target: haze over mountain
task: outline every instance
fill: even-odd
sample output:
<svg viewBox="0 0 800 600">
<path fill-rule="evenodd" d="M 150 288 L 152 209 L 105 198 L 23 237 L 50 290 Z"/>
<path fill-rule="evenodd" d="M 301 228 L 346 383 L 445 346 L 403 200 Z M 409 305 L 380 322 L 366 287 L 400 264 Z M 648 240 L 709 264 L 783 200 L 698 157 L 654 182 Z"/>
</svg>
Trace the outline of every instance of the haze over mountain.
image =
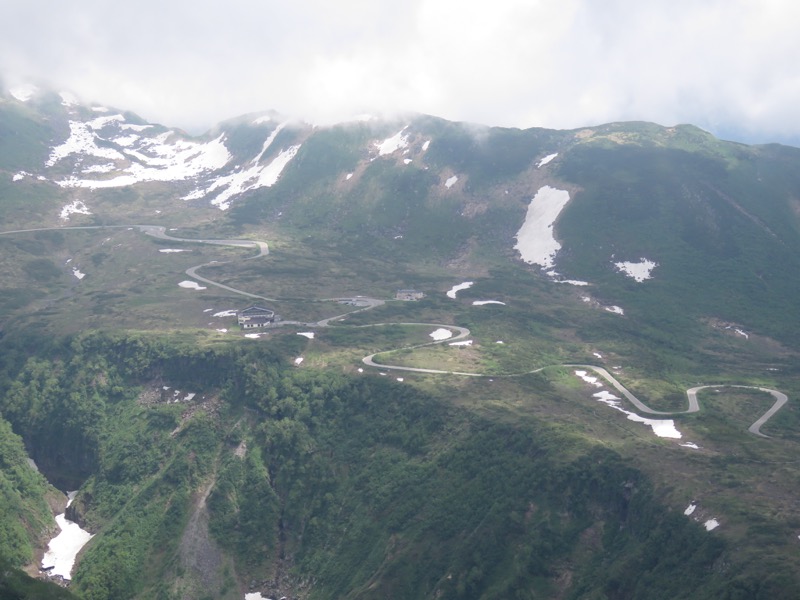
<svg viewBox="0 0 800 600">
<path fill-rule="evenodd" d="M 795 29 L 799 16 L 797 4 L 787 0 L 708 2 L 653 0 L 645 3 L 568 0 L 559 3 L 500 0 L 490 3 L 447 0 L 415 0 L 404 4 L 382 1 L 345 0 L 334 7 L 317 1 L 288 4 L 242 0 L 227 4 L 196 2 L 190 12 L 180 3 L 141 1 L 134 7 L 111 7 L 95 0 L 80 0 L 42 10 L 41 3 L 9 0 L 0 27 L 0 76 L 10 89 L 26 83 L 75 91 L 82 100 L 126 107 L 152 122 L 161 122 L 199 134 L 221 119 L 270 107 L 286 115 L 326 124 L 361 112 L 419 112 L 455 120 L 510 127 L 574 128 L 613 121 L 652 121 L 667 125 L 692 123 L 724 139 L 761 143 L 776 141 L 799 145 L 798 91 L 795 60 L 800 48 Z"/>
<path fill-rule="evenodd" d="M 199 137 L 106 105 L 84 104 L 69 94 L 14 88 L 0 98 L 0 510 L 10 516 L 0 524 L 1 591 L 18 594 L 32 584 L 17 570 L 69 584 L 69 592 L 40 592 L 89 598 L 479 598 L 795 598 L 799 589 L 798 425 L 800 310 L 800 149 L 776 144 L 752 145 L 722 141 L 694 125 L 618 122 L 567 130 L 506 128 L 455 122 L 429 115 L 368 116 L 323 127 L 268 111 L 230 118 Z M 48 567 L 45 551 L 56 532 L 54 514 L 85 530 L 75 565 Z M 237 315 L 252 302 L 277 322 L 240 330 Z"/>
</svg>

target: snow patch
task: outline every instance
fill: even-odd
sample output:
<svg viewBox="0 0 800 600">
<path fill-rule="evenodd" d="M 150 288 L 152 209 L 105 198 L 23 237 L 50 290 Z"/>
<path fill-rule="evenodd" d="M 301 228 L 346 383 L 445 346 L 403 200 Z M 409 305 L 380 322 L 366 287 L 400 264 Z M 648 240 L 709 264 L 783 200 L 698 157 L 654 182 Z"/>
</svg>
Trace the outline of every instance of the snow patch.
<svg viewBox="0 0 800 600">
<path fill-rule="evenodd" d="M 537 164 L 537 168 L 540 168 L 545 165 L 549 163 L 558 156 L 557 152 L 548 155 L 542 158 Z"/>
<path fill-rule="evenodd" d="M 62 207 L 60 214 L 60 219 L 64 221 L 69 220 L 70 215 L 75 214 L 92 215 L 85 203 L 79 200 L 76 200 Z"/>
<path fill-rule="evenodd" d="M 25 177 L 31 175 L 31 174 L 25 171 L 21 171 L 13 175 L 12 180 L 14 182 L 21 180 Z"/>
<path fill-rule="evenodd" d="M 501 305 L 505 306 L 506 304 L 503 302 L 495 300 L 477 300 L 472 302 L 472 305 L 477 306 L 489 305 L 490 304 Z"/>
<path fill-rule="evenodd" d="M 427 151 L 430 145 L 431 141 L 432 140 L 427 140 L 423 143 L 422 147 L 422 151 L 425 152 Z"/>
<path fill-rule="evenodd" d="M 304 358 L 302 357 L 298 357 L 294 359 L 294 364 L 298 366 L 304 361 Z"/>
<path fill-rule="evenodd" d="M 711 531 L 717 528 L 720 524 L 715 517 L 711 519 L 707 520 L 704 524 L 706 531 Z"/>
<path fill-rule="evenodd" d="M 449 339 L 454 334 L 450 330 L 443 328 L 439 328 L 430 333 L 429 336 L 435 340 L 435 341 L 439 341 Z"/>
<path fill-rule="evenodd" d="M 636 282 L 641 282 L 652 278 L 651 273 L 654 268 L 658 266 L 658 263 L 644 258 L 641 258 L 639 262 L 615 262 L 614 265 L 616 268 L 627 276 L 633 278 Z"/>
<path fill-rule="evenodd" d="M 49 569 L 51 574 L 60 576 L 66 580 L 71 580 L 71 572 L 78 553 L 94 535 L 80 528 L 78 524 L 66 519 L 65 512 L 56 516 L 55 520 L 61 532 L 49 542 L 48 549 L 44 555 L 41 565 L 42 569 Z M 69 492 L 67 506 L 71 504 L 77 492 Z"/>
<path fill-rule="evenodd" d="M 674 424 L 674 420 L 668 419 L 651 419 L 642 417 L 636 413 L 624 409 L 619 401 L 621 399 L 605 389 L 591 395 L 597 400 L 625 414 L 628 420 L 648 425 L 656 436 L 666 438 L 679 439 L 683 436 L 676 428 Z M 596 377 L 588 375 L 587 371 L 583 370 L 576 370 L 575 374 L 584 381 L 598 387 L 602 387 L 603 384 Z"/>
<path fill-rule="evenodd" d="M 353 173 L 347 173 L 345 177 L 345 180 L 349 180 L 353 177 Z"/>
<path fill-rule="evenodd" d="M 680 446 L 689 448 L 694 449 L 702 449 L 696 444 L 691 442 L 688 442 L 680 444 Z"/>
<path fill-rule="evenodd" d="M 613 305 L 611 306 L 604 307 L 604 310 L 615 314 L 624 315 L 624 308 L 623 310 L 620 306 Z"/>
<path fill-rule="evenodd" d="M 408 147 L 408 138 L 403 134 L 407 128 L 406 126 L 393 136 L 384 140 L 383 142 L 375 142 L 375 146 L 377 147 L 379 155 L 380 156 L 391 154 L 400 149 Z"/>
<path fill-rule="evenodd" d="M 178 283 L 179 286 L 183 288 L 189 289 L 200 290 L 204 290 L 208 288 L 200 286 L 196 281 L 185 280 Z"/>
<path fill-rule="evenodd" d="M 468 281 L 457 285 L 453 286 L 450 290 L 446 292 L 447 297 L 452 299 L 456 299 L 456 296 L 459 291 L 467 289 L 474 285 L 474 282 Z"/>
<path fill-rule="evenodd" d="M 450 177 L 445 181 L 445 187 L 449 189 L 450 188 L 458 181 L 458 177 L 454 175 Z"/>
<path fill-rule="evenodd" d="M 217 312 L 212 315 L 214 317 L 230 317 L 237 316 L 238 312 L 235 310 L 227 310 L 223 311 Z"/>
<path fill-rule="evenodd" d="M 80 271 L 77 267 L 74 267 L 72 271 L 73 271 L 73 274 L 77 279 L 82 280 L 86 275 Z"/>
<path fill-rule="evenodd" d="M 684 515 L 689 516 L 694 513 L 697 507 L 695 503 L 691 503 L 684 511 Z"/>
<path fill-rule="evenodd" d="M 174 253 L 189 252 L 192 250 L 186 249 L 180 249 L 166 248 L 164 249 L 159 249 L 160 254 L 161 253 Z"/>
<path fill-rule="evenodd" d="M 262 335 L 259 333 L 249 333 L 244 335 L 245 338 L 256 339 L 257 339 Z"/>
<path fill-rule="evenodd" d="M 473 340 L 465 340 L 463 341 L 458 341 L 449 343 L 450 346 L 469 346 L 473 345 Z"/>
<path fill-rule="evenodd" d="M 532 200 L 528 207 L 525 220 L 516 235 L 517 242 L 513 248 L 518 250 L 523 261 L 529 264 L 534 264 L 546 269 L 553 268 L 555 255 L 561 247 L 553 235 L 553 226 L 560 213 L 570 199 L 568 192 L 547 186 L 542 186 Z"/>
<path fill-rule="evenodd" d="M 297 335 L 305 337 L 309 339 L 314 339 L 316 333 L 312 332 L 298 332 Z"/>
</svg>

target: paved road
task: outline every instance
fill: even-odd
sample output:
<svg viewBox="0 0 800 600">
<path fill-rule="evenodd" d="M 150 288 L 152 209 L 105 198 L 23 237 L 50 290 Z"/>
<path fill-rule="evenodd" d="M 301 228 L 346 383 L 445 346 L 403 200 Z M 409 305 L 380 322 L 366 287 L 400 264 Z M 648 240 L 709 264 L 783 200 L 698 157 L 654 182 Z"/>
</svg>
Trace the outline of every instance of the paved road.
<svg viewBox="0 0 800 600">
<path fill-rule="evenodd" d="M 409 326 L 420 326 L 442 328 L 457 332 L 455 336 L 443 340 L 439 340 L 402 348 L 378 352 L 365 357 L 361 360 L 365 365 L 381 369 L 390 370 L 396 370 L 420 373 L 433 374 L 446 374 L 477 377 L 484 377 L 485 374 L 409 367 L 396 365 L 387 365 L 374 362 L 374 357 L 385 352 L 400 350 L 408 350 L 446 343 L 451 343 L 469 337 L 471 333 L 469 329 L 464 327 L 445 324 L 425 323 L 381 323 L 377 324 L 366 325 L 361 327 L 372 327 L 396 325 Z"/>
<path fill-rule="evenodd" d="M 520 375 L 540 372 L 547 368 L 566 367 L 592 370 L 607 381 L 641 412 L 653 415 L 673 415 L 694 413 L 700 410 L 697 394 L 701 389 L 728 387 L 760 390 L 771 394 L 776 400 L 772 407 L 747 429 L 750 432 L 761 437 L 768 437 L 759 430 L 788 401 L 788 397 L 778 390 L 753 386 L 724 384 L 696 386 L 687 390 L 688 409 L 681 411 L 658 411 L 650 408 L 622 385 L 612 374 L 602 367 L 586 364 L 562 364 L 543 367 Z M 183 243 L 196 243 L 258 249 L 257 254 L 242 260 L 248 260 L 268 255 L 269 249 L 267 243 L 261 241 L 234 239 L 202 239 L 181 238 L 169 235 L 164 226 L 146 225 L 126 226 L 122 225 L 94 226 L 85 226 L 26 229 L 0 232 L 1 235 L 57 230 L 90 230 L 114 228 L 119 229 L 136 229 L 154 238 Z M 461 340 L 471 335 L 468 328 L 445 324 L 423 323 L 380 323 L 356 326 L 361 327 L 375 327 L 393 325 L 437 327 L 457 332 L 454 337 L 402 348 L 377 352 L 363 358 L 362 362 L 368 366 L 380 369 L 430 374 L 441 374 L 477 377 L 486 377 L 486 374 L 410 367 L 375 363 L 374 358 L 377 354 L 398 350 L 408 350 Z M 349 302 L 353 304 L 354 310 L 312 323 L 285 321 L 279 324 L 325 327 L 350 315 L 375 308 L 384 304 L 383 300 L 359 296 L 350 298 L 332 298 L 327 301 Z M 186 269 L 187 276 L 242 296 L 269 301 L 276 300 L 225 285 L 197 274 L 197 270 L 207 266 L 225 264 L 233 261 L 212 261 Z"/>
</svg>

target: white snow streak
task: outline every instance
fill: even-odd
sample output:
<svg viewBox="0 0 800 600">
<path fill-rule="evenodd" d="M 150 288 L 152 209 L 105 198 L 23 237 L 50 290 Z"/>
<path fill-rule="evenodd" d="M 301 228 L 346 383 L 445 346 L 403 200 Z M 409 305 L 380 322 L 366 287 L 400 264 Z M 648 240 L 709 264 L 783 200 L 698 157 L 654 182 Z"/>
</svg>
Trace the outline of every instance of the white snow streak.
<svg viewBox="0 0 800 600">
<path fill-rule="evenodd" d="M 682 435 L 675 427 L 674 420 L 668 419 L 651 419 L 643 417 L 633 412 L 624 409 L 619 401 L 621 399 L 605 389 L 591 395 L 597 400 L 625 414 L 629 420 L 650 426 L 654 434 L 660 437 L 676 439 L 680 439 Z M 596 377 L 588 375 L 587 371 L 583 370 L 576 370 L 575 375 L 588 383 L 597 387 L 601 387 L 604 385 Z"/>
<path fill-rule="evenodd" d="M 460 284 L 456 285 L 446 292 L 447 297 L 452 299 L 456 299 L 456 296 L 459 291 L 469 288 L 475 283 L 471 281 L 467 281 Z"/>
<path fill-rule="evenodd" d="M 555 152 L 557 153 L 550 154 L 546 156 L 539 161 L 537 165 L 537 169 L 547 164 L 557 157 L 559 153 Z"/>
<path fill-rule="evenodd" d="M 553 226 L 558 216 L 570 198 L 568 192 L 547 186 L 542 186 L 531 201 L 527 211 L 525 221 L 516 236 L 517 242 L 513 248 L 518 250 L 523 261 L 529 264 L 536 264 L 543 268 L 548 269 L 553 267 L 555 255 L 561 247 L 553 235 Z"/>
<path fill-rule="evenodd" d="M 381 142 L 375 142 L 375 146 L 378 148 L 379 156 L 391 154 L 400 149 L 408 147 L 408 140 L 404 133 L 407 127 L 407 125 L 395 135 Z"/>
</svg>

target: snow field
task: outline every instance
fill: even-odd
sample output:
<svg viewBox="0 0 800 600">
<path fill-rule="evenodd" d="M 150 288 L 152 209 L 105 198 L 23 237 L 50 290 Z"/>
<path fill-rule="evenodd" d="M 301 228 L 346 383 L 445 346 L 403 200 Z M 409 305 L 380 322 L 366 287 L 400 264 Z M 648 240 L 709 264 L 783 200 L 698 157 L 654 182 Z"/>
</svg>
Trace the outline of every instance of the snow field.
<svg viewBox="0 0 800 600">
<path fill-rule="evenodd" d="M 520 254 L 522 260 L 527 263 L 537 265 L 545 269 L 551 269 L 554 265 L 555 255 L 561 247 L 555 238 L 553 232 L 553 226 L 558 216 L 570 199 L 568 192 L 547 186 L 542 186 L 529 204 L 524 223 L 516 235 L 517 243 L 513 246 Z"/>
</svg>

